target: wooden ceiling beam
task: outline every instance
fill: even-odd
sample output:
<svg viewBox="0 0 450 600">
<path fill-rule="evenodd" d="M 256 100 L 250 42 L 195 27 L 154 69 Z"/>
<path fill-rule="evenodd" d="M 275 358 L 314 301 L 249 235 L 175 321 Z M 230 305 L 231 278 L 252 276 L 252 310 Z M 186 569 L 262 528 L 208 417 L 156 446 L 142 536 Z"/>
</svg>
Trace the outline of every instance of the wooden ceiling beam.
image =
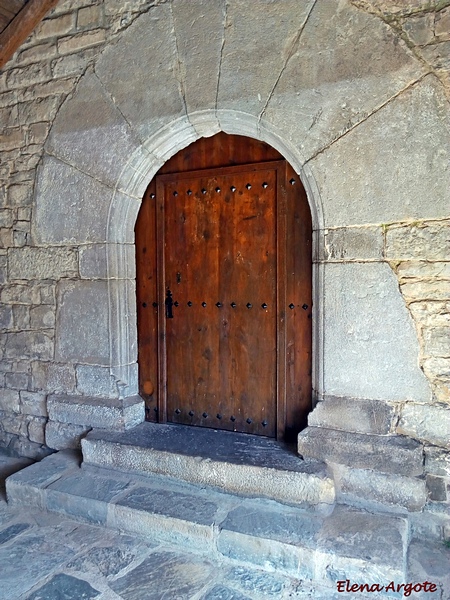
<svg viewBox="0 0 450 600">
<path fill-rule="evenodd" d="M 28 0 L 28 1 L 0 35 L 0 70 L 19 47 L 28 37 L 39 23 L 52 8 L 57 4 L 59 0 Z"/>
</svg>

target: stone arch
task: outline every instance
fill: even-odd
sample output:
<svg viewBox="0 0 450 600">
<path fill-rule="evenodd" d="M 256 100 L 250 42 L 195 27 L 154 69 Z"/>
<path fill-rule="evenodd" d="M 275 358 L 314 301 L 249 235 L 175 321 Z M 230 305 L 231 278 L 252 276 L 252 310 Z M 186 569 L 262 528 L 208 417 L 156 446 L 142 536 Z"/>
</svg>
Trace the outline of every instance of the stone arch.
<svg viewBox="0 0 450 600">
<path fill-rule="evenodd" d="M 226 133 L 251 137 L 268 143 L 282 154 L 299 175 L 306 190 L 313 222 L 313 257 L 317 256 L 319 243 L 318 232 L 323 231 L 323 213 L 319 191 L 311 173 L 304 165 L 304 161 L 297 148 L 274 131 L 262 126 L 256 117 L 246 113 L 231 111 L 221 111 L 219 127 L 216 110 L 211 110 L 181 118 L 162 128 L 134 152 L 124 167 L 116 185 L 109 210 L 107 229 L 107 263 L 111 372 L 122 387 L 124 396 L 137 394 L 136 344 L 137 332 L 135 304 L 134 253 L 130 256 L 129 245 L 134 243 L 134 227 L 145 190 L 162 165 L 176 153 L 201 137 L 209 137 L 222 130 Z M 320 358 L 323 346 L 323 330 L 320 298 L 323 278 L 320 264 L 316 264 L 313 270 L 313 303 L 314 307 L 313 330 L 313 390 L 320 393 L 322 386 L 322 368 L 323 362 Z"/>
</svg>

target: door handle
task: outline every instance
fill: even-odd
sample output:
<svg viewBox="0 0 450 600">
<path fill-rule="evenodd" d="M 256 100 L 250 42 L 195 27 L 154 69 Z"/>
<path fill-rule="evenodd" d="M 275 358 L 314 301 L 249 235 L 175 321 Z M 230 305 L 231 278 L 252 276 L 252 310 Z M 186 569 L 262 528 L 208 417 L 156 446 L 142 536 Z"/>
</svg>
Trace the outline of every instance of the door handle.
<svg viewBox="0 0 450 600">
<path fill-rule="evenodd" d="M 169 288 L 166 293 L 165 306 L 165 314 L 167 319 L 169 319 L 173 318 L 173 302 L 172 293 Z"/>
</svg>

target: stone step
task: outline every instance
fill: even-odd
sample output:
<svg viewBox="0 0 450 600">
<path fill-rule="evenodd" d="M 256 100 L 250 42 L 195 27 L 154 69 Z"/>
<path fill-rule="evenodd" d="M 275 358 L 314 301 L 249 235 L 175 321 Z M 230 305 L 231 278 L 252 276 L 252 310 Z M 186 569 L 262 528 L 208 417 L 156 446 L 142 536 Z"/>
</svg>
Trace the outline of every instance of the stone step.
<svg viewBox="0 0 450 600">
<path fill-rule="evenodd" d="M 300 455 L 326 462 L 335 482 L 336 501 L 369 510 L 402 514 L 422 511 L 427 500 L 427 492 L 424 474 L 423 448 L 421 443 L 401 436 L 377 435 L 340 431 L 319 427 L 309 426 L 298 435 L 298 451 Z"/>
<path fill-rule="evenodd" d="M 79 467 L 79 457 L 63 450 L 9 477 L 6 482 L 8 503 L 13 507 L 33 506 L 83 521 L 145 537 L 149 540 L 174 545 L 189 552 L 205 554 L 212 559 L 285 574 L 315 584 L 329 586 L 331 598 L 336 590 L 337 582 L 346 580 L 385 584 L 390 581 L 405 581 L 404 567 L 406 554 L 407 526 L 406 518 L 374 514 L 344 506 L 330 507 L 329 514 L 321 514 L 314 510 L 282 504 L 265 498 L 247 498 L 191 483 L 176 481 L 160 475 L 143 475 L 92 466 Z"/>
<path fill-rule="evenodd" d="M 209 485 L 233 493 L 248 496 L 264 497 L 291 504 L 307 506 L 326 511 L 335 501 L 334 481 L 328 476 L 324 463 L 314 459 L 302 460 L 296 453 L 295 449 L 268 438 L 217 430 L 168 424 L 143 423 L 133 429 L 123 432 L 92 431 L 82 440 L 83 464 L 147 474 L 152 473 L 164 475 L 192 483 Z"/>
</svg>

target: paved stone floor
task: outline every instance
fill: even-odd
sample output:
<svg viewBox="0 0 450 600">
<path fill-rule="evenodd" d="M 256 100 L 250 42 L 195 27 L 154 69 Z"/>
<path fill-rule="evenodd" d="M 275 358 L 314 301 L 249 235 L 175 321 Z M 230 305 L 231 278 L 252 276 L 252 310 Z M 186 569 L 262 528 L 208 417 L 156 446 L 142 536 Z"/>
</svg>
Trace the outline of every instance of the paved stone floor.
<svg viewBox="0 0 450 600">
<path fill-rule="evenodd" d="M 0 600 L 78 600 L 95 598 L 103 600 L 251 600 L 298 598 L 332 600 L 334 593 L 313 589 L 301 582 L 280 575 L 229 564 L 214 564 L 206 556 L 184 553 L 173 547 L 158 545 L 151 540 L 127 535 L 78 522 L 57 515 L 36 511 L 27 512 L 9 507 L 6 502 L 3 483 L 6 476 L 28 464 L 26 460 L 8 458 L 0 454 Z"/>
<path fill-rule="evenodd" d="M 282 600 L 297 598 L 301 600 L 336 600 L 344 598 L 355 600 L 367 600 L 368 596 L 355 593 L 340 593 L 332 589 L 313 587 L 305 582 L 288 577 L 276 572 L 267 572 L 228 562 L 217 563 L 204 553 L 186 553 L 176 547 L 159 544 L 148 538 L 133 536 L 72 520 L 64 516 L 37 511 L 28 511 L 8 506 L 5 499 L 4 482 L 5 477 L 30 463 L 23 459 L 12 459 L 2 455 L 0 450 L 0 600 L 78 600 L 95 598 L 102 600 Z M 437 594 L 409 595 L 414 599 L 426 597 L 430 600 L 448 600 L 449 596 L 441 589 Z M 402 595 L 370 594 L 369 598 L 400 598 Z M 424 575 L 433 574 L 430 566 Z M 425 561 L 420 560 L 421 570 Z M 428 552 L 430 560 L 434 556 Z"/>
</svg>

